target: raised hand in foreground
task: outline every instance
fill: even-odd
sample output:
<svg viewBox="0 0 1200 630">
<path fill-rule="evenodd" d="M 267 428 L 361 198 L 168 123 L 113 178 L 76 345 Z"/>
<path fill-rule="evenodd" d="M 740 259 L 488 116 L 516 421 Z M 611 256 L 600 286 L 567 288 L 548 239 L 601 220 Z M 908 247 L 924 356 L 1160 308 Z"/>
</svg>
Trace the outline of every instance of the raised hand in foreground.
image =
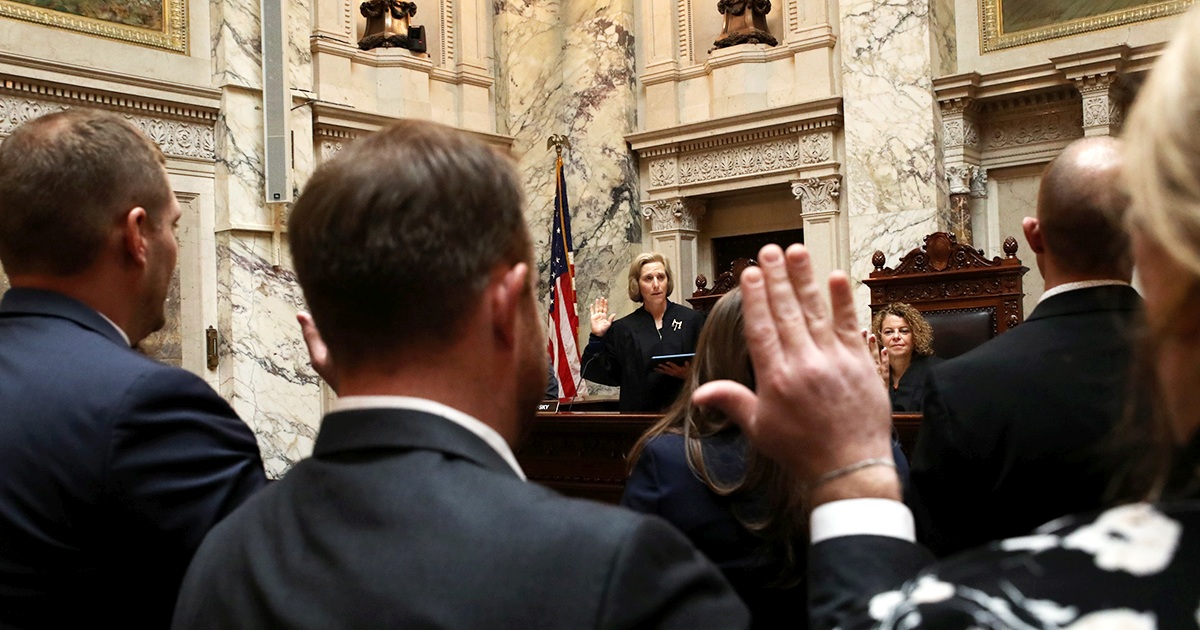
<svg viewBox="0 0 1200 630">
<path fill-rule="evenodd" d="M 731 381 L 714 381 L 699 387 L 692 398 L 698 405 L 718 408 L 738 423 L 756 448 L 790 468 L 800 481 L 810 486 L 809 509 L 832 500 L 854 498 L 900 498 L 900 484 L 893 467 L 873 464 L 891 462 L 890 406 L 875 363 L 864 344 L 858 325 L 848 276 L 836 271 L 829 278 L 832 312 L 815 279 L 808 252 L 802 245 L 791 245 L 785 253 L 777 245 L 768 245 L 759 252 L 759 267 L 747 267 L 741 279 L 745 333 L 756 377 L 756 392 Z"/>
</svg>

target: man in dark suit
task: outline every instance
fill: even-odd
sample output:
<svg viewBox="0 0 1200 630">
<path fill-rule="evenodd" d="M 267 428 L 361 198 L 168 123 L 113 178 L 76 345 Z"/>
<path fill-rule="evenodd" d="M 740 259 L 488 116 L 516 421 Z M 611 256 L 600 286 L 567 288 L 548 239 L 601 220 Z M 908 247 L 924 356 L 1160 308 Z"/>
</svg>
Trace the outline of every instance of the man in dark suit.
<svg viewBox="0 0 1200 630">
<path fill-rule="evenodd" d="M 202 545 L 183 583 L 174 628 L 328 628 L 332 627 L 521 628 L 746 627 L 748 613 L 718 571 L 666 522 L 618 508 L 566 498 L 527 482 L 510 449 L 530 426 L 546 387 L 546 339 L 532 279 L 532 246 L 522 214 L 520 186 L 510 161 L 469 135 L 430 122 L 406 121 L 352 144 L 313 175 L 291 213 L 289 238 L 298 278 L 330 356 L 340 392 L 317 437 L 313 455 L 217 526 Z"/>
<path fill-rule="evenodd" d="M 1105 137 L 1079 140 L 1068 146 L 1045 170 L 1039 191 L 1037 217 L 1024 219 L 1023 231 L 1045 280 L 1046 292 L 1023 324 L 968 353 L 934 368 L 926 386 L 923 421 L 912 461 L 908 500 L 917 519 L 919 539 L 938 555 L 945 555 L 993 540 L 1024 534 L 1057 516 L 1100 508 L 1114 468 L 1113 455 L 1104 452 L 1106 439 L 1126 411 L 1135 320 L 1142 301 L 1129 285 L 1132 269 L 1128 237 L 1123 222 L 1127 200 L 1118 188 L 1121 162 L 1118 140 Z"/>
<path fill-rule="evenodd" d="M 12 285 L 0 303 L 0 627 L 164 627 L 169 623 L 180 581 L 194 551 L 210 527 L 266 482 L 253 434 L 222 399 L 196 375 L 150 360 L 130 347 L 164 324 L 164 303 L 178 250 L 173 231 L 181 212 L 169 185 L 162 152 L 136 129 L 113 114 L 71 109 L 25 123 L 0 145 L 0 259 Z"/>
</svg>

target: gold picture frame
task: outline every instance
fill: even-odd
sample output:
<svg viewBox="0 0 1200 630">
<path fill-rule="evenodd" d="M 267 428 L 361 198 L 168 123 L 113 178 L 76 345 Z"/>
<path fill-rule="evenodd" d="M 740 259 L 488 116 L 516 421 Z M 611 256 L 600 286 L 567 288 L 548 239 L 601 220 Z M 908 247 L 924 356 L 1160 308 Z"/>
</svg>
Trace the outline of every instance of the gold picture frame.
<svg viewBox="0 0 1200 630">
<path fill-rule="evenodd" d="M 981 10 L 981 50 L 985 53 L 1004 49 L 1137 22 L 1159 18 L 1184 12 L 1195 0 L 1143 0 L 1135 6 L 1087 15 L 1071 19 L 1064 17 L 1073 11 L 1077 13 L 1088 11 L 1086 0 L 980 0 Z M 1047 23 L 1019 24 L 1006 26 L 1004 17 L 1013 11 L 1006 12 L 1005 5 L 1036 5 L 1044 11 L 1048 2 L 1052 6 L 1060 3 L 1063 7 L 1064 19 Z"/>
<path fill-rule="evenodd" d="M 186 54 L 188 50 L 187 25 L 187 0 L 0 0 L 0 16 L 117 40 L 129 43 Z"/>
</svg>

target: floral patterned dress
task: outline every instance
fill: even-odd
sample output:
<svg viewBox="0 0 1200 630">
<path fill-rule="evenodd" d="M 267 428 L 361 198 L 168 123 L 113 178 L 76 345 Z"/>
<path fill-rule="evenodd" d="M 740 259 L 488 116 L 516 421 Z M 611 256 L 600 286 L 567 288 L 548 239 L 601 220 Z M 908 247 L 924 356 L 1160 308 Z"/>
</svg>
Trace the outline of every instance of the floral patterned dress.
<svg viewBox="0 0 1200 630">
<path fill-rule="evenodd" d="M 1005 540 L 930 567 L 901 588 L 872 596 L 862 617 L 843 626 L 907 629 L 914 628 L 1116 629 L 1195 628 L 1200 624 L 1200 501 L 1191 500 L 1160 504 L 1132 504 L 1109 509 L 1092 518 L 1069 517 L 1049 523 L 1030 536 Z"/>
</svg>

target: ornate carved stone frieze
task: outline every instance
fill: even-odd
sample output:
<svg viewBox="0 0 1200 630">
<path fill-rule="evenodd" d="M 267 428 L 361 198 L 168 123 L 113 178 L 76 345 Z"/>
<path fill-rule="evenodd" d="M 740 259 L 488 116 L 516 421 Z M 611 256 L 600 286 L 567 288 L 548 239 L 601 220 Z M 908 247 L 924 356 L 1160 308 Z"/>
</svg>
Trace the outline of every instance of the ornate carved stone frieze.
<svg viewBox="0 0 1200 630">
<path fill-rule="evenodd" d="M 323 125 L 315 128 L 314 133 L 319 149 L 320 160 L 323 162 L 333 158 L 340 152 L 345 145 L 353 141 L 358 136 L 351 131 L 343 128 L 328 127 Z"/>
<path fill-rule="evenodd" d="M 215 159 L 215 146 L 213 124 L 215 120 L 203 122 L 171 119 L 130 113 L 119 108 L 112 108 L 154 141 L 167 156 L 211 161 Z M 0 93 L 0 135 L 7 136 L 20 124 L 46 114 L 67 109 L 77 104 L 67 100 L 41 100 Z M 102 104 L 93 101 L 85 101 L 81 99 L 78 106 L 97 107 Z"/>
<path fill-rule="evenodd" d="M 820 213 L 838 212 L 838 198 L 840 194 L 841 175 L 833 175 L 819 178 L 812 178 L 792 183 L 791 190 L 796 199 L 800 201 L 802 215 L 807 216 Z"/>
<path fill-rule="evenodd" d="M 793 138 L 773 140 L 757 144 L 725 148 L 687 155 L 678 161 L 678 184 L 696 183 L 797 168 L 805 165 L 822 163 L 831 160 L 833 139 L 831 132 L 826 131 L 802 135 L 799 139 Z M 652 170 L 651 181 L 653 186 L 667 185 L 674 182 L 667 180 L 666 165 L 661 165 L 657 182 Z"/>
<path fill-rule="evenodd" d="M 672 156 L 666 158 L 655 160 L 649 162 L 649 169 L 651 185 L 655 187 L 669 186 L 677 183 L 677 176 L 678 170 L 677 159 Z"/>
<path fill-rule="evenodd" d="M 673 230 L 698 231 L 700 218 L 705 214 L 706 206 L 702 200 L 688 198 L 675 198 L 642 204 L 642 216 L 650 221 L 652 232 Z"/>
<path fill-rule="evenodd" d="M 1032 144 L 1071 140 L 1081 136 L 1082 118 L 1078 112 L 1067 110 L 1059 110 L 1045 113 L 1031 113 L 1027 116 L 999 121 L 987 125 L 982 147 L 985 151 Z"/>
</svg>

